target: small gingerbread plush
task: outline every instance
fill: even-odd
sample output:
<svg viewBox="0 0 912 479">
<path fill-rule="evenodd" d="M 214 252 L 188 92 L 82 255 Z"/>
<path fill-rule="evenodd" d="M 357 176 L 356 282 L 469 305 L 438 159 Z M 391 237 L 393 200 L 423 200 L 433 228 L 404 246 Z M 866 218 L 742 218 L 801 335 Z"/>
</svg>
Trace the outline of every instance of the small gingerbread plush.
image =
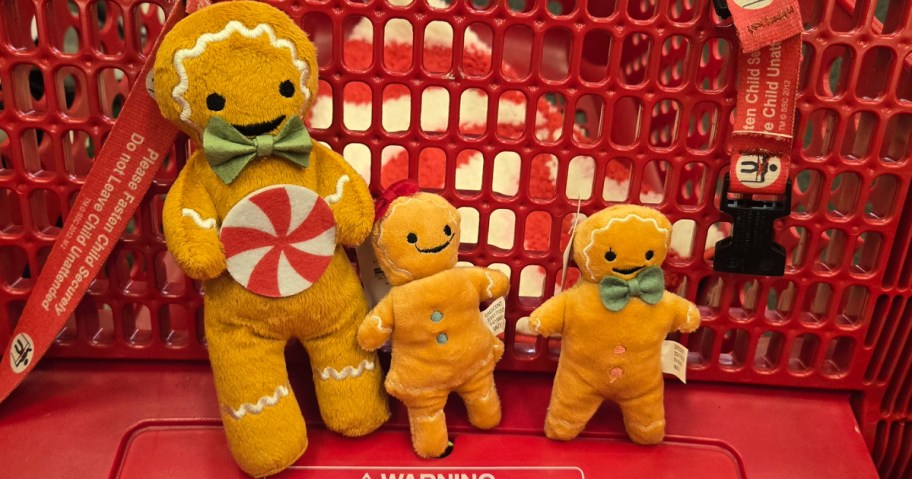
<svg viewBox="0 0 912 479">
<path fill-rule="evenodd" d="M 415 183 L 401 182 L 391 186 L 377 203 L 376 222 L 372 234 L 372 244 L 379 264 L 393 288 L 366 317 L 358 330 L 358 341 L 365 350 L 374 351 L 391 338 L 392 362 L 385 383 L 386 390 L 407 405 L 414 449 L 422 457 L 437 457 L 444 453 L 449 441 L 443 410 L 450 392 L 456 391 L 465 402 L 470 423 L 483 430 L 495 427 L 501 420 L 501 406 L 495 387 L 493 373 L 495 363 L 503 356 L 503 344 L 486 325 L 479 311 L 479 303 L 506 295 L 509 288 L 508 278 L 498 271 L 477 267 L 455 268 L 460 237 L 460 216 L 457 210 L 439 195 L 419 192 Z"/>
<path fill-rule="evenodd" d="M 660 356 L 663 341 L 671 331 L 691 332 L 700 325 L 700 316 L 695 304 L 664 290 L 664 274 L 661 268 L 670 243 L 671 222 L 658 211 L 641 206 L 621 205 L 602 210 L 580 224 L 573 242 L 574 258 L 581 271 L 580 281 L 572 288 L 550 299 L 533 312 L 530 317 L 517 323 L 517 331 L 549 336 L 562 335 L 562 348 L 545 423 L 545 433 L 550 439 L 569 440 L 580 434 L 605 398 L 617 402 L 621 408 L 627 433 L 634 442 L 645 445 L 660 443 L 665 433 L 664 388 Z"/>
</svg>

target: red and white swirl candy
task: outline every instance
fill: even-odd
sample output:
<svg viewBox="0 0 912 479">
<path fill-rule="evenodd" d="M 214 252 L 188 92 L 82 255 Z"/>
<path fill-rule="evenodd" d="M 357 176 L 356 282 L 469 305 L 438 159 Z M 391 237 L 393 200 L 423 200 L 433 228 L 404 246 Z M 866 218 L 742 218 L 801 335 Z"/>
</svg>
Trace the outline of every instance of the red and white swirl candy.
<svg viewBox="0 0 912 479">
<path fill-rule="evenodd" d="M 219 236 L 224 246 L 228 272 L 236 281 L 252 292 L 269 297 L 287 297 L 309 289 L 321 276 L 329 265 L 336 247 L 336 227 L 333 215 L 327 202 L 310 189 L 293 185 L 275 185 L 255 191 L 237 203 L 225 216 Z"/>
</svg>

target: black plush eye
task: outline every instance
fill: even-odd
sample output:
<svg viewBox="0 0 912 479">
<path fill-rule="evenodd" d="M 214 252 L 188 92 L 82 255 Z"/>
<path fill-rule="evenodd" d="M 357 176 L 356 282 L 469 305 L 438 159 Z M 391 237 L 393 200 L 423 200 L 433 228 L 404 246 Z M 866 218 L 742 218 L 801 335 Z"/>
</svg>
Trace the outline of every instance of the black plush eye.
<svg viewBox="0 0 912 479">
<path fill-rule="evenodd" d="M 450 236 L 452 233 L 451 227 L 448 225 L 446 225 L 443 230 L 446 236 Z"/>
<path fill-rule="evenodd" d="M 645 254 L 645 256 L 646 260 L 650 260 L 654 257 L 654 253 L 652 250 L 648 250 Z"/>
<path fill-rule="evenodd" d="M 295 92 L 295 88 L 293 83 L 289 80 L 284 80 L 280 85 L 279 90 L 280 94 L 284 97 L 289 98 L 293 96 Z"/>
<path fill-rule="evenodd" d="M 409 233 L 407 237 L 407 241 L 412 244 L 417 243 L 418 239 L 417 235 L 414 233 Z"/>
<path fill-rule="evenodd" d="M 608 251 L 605 255 L 605 259 L 609 261 L 614 261 L 617 257 L 616 253 L 615 253 L 612 251 Z"/>
<path fill-rule="evenodd" d="M 212 93 L 207 96 L 206 100 L 207 108 L 212 111 L 220 111 L 224 109 L 226 102 L 224 97 L 216 93 Z"/>
</svg>

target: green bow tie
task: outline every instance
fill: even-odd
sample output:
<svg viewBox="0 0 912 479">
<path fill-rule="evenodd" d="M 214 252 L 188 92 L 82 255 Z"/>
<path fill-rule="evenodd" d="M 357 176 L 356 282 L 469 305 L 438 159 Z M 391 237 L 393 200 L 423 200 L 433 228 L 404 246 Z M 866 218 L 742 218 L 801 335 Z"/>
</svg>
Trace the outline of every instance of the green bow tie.
<svg viewBox="0 0 912 479">
<path fill-rule="evenodd" d="M 621 311 L 629 302 L 631 297 L 638 297 L 650 305 L 656 304 L 662 299 L 664 292 L 664 273 L 660 267 L 652 266 L 643 270 L 635 277 L 628 281 L 612 276 L 608 276 L 602 279 L 599 285 L 600 298 L 607 309 L 613 312 Z"/>
<path fill-rule="evenodd" d="M 294 116 L 288 120 L 280 132 L 274 136 L 266 134 L 250 138 L 246 137 L 230 124 L 218 116 L 212 116 L 203 133 L 203 149 L 210 166 L 223 182 L 230 184 L 253 159 L 275 154 L 304 167 L 308 166 L 312 143 L 310 136 L 300 117 Z"/>
</svg>

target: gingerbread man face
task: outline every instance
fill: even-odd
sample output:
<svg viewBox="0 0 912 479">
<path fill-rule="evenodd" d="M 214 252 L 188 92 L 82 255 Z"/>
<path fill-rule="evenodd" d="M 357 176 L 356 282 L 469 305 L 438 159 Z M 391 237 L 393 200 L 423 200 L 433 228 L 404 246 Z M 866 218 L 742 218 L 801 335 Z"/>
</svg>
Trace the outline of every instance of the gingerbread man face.
<svg viewBox="0 0 912 479">
<path fill-rule="evenodd" d="M 247 137 L 277 133 L 291 117 L 305 114 L 317 90 L 317 69 L 315 49 L 304 33 L 283 12 L 255 2 L 226 2 L 208 7 L 205 15 L 193 14 L 178 24 L 162 44 L 157 56 L 154 74 L 155 96 L 163 114 L 198 142 L 212 117 L 218 116 Z"/>
<path fill-rule="evenodd" d="M 412 196 L 401 197 L 392 202 L 384 216 L 377 223 L 373 231 L 375 252 L 381 267 L 392 285 L 400 285 L 412 280 L 423 278 L 454 267 L 457 261 L 460 236 L 460 216 L 457 210 L 442 198 L 436 195 L 424 193 L 418 193 Z"/>
<path fill-rule="evenodd" d="M 655 210 L 644 207 L 629 205 L 622 205 L 602 210 L 581 223 L 574 239 L 574 258 L 584 276 L 590 281 L 597 282 L 607 276 L 614 276 L 626 280 L 636 277 L 641 270 L 653 266 L 660 266 L 666 258 L 671 236 L 671 225 L 668 219 Z"/>
</svg>

